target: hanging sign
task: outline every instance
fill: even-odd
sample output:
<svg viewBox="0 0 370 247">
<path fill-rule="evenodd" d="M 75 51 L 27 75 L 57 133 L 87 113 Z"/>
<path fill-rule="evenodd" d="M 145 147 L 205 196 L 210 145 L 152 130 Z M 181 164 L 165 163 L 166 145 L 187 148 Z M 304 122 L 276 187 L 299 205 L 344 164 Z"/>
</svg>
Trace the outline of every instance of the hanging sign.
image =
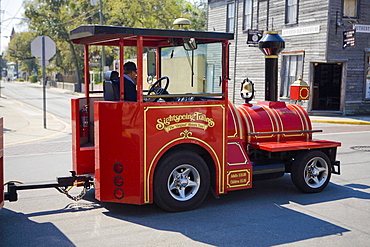
<svg viewBox="0 0 370 247">
<path fill-rule="evenodd" d="M 247 32 L 247 44 L 252 45 L 258 45 L 259 40 L 262 38 L 264 31 L 262 30 L 255 30 L 249 29 Z"/>
<path fill-rule="evenodd" d="M 343 34 L 343 49 L 350 48 L 356 47 L 355 46 L 355 36 L 356 30 L 354 29 L 349 29 L 351 30 L 344 31 Z"/>
</svg>

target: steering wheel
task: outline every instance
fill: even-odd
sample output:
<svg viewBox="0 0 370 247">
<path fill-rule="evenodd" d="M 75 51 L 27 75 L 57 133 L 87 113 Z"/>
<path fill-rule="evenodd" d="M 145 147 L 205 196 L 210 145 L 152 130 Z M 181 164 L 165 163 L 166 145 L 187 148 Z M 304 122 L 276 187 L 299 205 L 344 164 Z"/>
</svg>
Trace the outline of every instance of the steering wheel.
<svg viewBox="0 0 370 247">
<path fill-rule="evenodd" d="M 166 76 L 159 78 L 151 87 L 148 91 L 147 95 L 149 95 L 153 92 L 157 95 L 168 94 L 168 92 L 166 91 L 169 85 L 169 78 Z M 162 80 L 166 80 L 166 83 L 164 87 L 162 88 L 160 88 L 158 87 Z M 157 98 L 154 100 L 156 101 L 159 99 Z"/>
</svg>

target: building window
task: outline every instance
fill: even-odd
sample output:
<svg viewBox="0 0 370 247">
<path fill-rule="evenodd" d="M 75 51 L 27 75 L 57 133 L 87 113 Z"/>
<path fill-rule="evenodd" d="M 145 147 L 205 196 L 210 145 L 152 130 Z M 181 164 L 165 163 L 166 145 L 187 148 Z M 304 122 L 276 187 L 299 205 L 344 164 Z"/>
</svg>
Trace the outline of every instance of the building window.
<svg viewBox="0 0 370 247">
<path fill-rule="evenodd" d="M 253 29 L 252 28 L 252 20 L 253 0 L 244 0 L 244 6 L 243 23 L 243 30 Z"/>
<path fill-rule="evenodd" d="M 285 23 L 288 24 L 297 24 L 298 22 L 298 0 L 286 0 L 286 10 Z"/>
<path fill-rule="evenodd" d="M 282 68 L 284 68 L 283 70 L 280 89 L 280 97 L 285 98 L 289 98 L 290 96 L 290 85 L 294 83 L 293 82 L 299 78 L 299 76 L 303 74 L 303 55 L 287 55 L 283 56 L 283 63 Z"/>
<path fill-rule="evenodd" d="M 366 56 L 366 75 L 365 88 L 366 86 L 365 91 L 365 98 L 366 100 L 370 100 L 370 53 L 367 53 Z"/>
<path fill-rule="evenodd" d="M 357 10 L 358 4 L 358 0 L 343 0 L 343 17 L 346 18 L 358 18 Z"/>
<path fill-rule="evenodd" d="M 234 28 L 235 14 L 235 3 L 233 2 L 227 4 L 227 24 L 226 31 L 229 32 L 234 32 Z"/>
</svg>

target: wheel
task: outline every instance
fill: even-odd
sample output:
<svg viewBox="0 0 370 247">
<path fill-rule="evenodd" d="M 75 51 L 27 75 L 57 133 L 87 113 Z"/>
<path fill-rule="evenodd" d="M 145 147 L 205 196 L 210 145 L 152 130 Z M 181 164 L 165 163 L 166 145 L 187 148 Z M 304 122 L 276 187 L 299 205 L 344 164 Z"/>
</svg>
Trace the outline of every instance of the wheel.
<svg viewBox="0 0 370 247">
<path fill-rule="evenodd" d="M 331 174 L 331 170 L 330 161 L 327 155 L 320 151 L 309 151 L 299 154 L 295 159 L 292 165 L 291 176 L 292 181 L 297 188 L 302 191 L 308 193 L 314 193 L 322 191 L 326 187 L 330 180 Z"/>
<path fill-rule="evenodd" d="M 163 159 L 158 165 L 154 177 L 154 201 L 158 206 L 167 211 L 175 212 L 176 211 L 184 211 L 193 209 L 199 206 L 204 200 L 209 190 L 210 178 L 210 174 L 206 163 L 198 154 L 186 150 L 182 150 L 171 154 Z"/>
</svg>

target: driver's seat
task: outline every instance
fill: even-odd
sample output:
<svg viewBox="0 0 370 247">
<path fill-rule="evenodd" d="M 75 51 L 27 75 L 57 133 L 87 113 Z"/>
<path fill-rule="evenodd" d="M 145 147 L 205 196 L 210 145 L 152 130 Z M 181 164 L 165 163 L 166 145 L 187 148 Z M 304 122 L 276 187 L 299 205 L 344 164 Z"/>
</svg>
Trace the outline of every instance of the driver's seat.
<svg viewBox="0 0 370 247">
<path fill-rule="evenodd" d="M 109 101 L 118 101 L 119 99 L 119 73 L 116 71 L 107 71 L 104 76 L 103 89 L 104 100 Z"/>
</svg>

